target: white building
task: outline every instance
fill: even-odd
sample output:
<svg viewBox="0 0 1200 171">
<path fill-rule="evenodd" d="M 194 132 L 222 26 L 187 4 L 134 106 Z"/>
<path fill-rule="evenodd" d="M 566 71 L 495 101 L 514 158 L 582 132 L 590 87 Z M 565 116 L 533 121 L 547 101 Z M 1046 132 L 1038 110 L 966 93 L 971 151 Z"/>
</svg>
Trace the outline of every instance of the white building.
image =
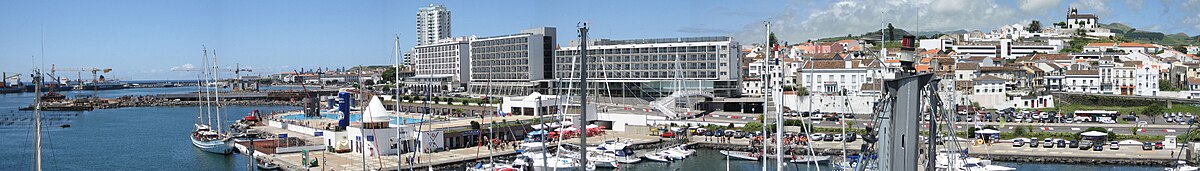
<svg viewBox="0 0 1200 171">
<path fill-rule="evenodd" d="M 471 66 L 470 59 L 470 41 L 474 39 L 473 37 L 460 37 L 454 38 L 441 39 L 434 43 L 415 46 L 413 51 L 415 70 L 415 76 L 411 79 L 430 79 L 416 82 L 417 85 L 409 84 L 406 86 L 434 86 L 432 89 L 450 91 L 462 87 L 470 81 Z"/>
<path fill-rule="evenodd" d="M 921 49 L 928 50 L 932 50 L 936 49 L 941 50 L 945 50 L 949 47 L 953 47 L 953 41 L 949 39 L 922 39 L 920 40 L 919 41 L 919 48 Z"/>
<path fill-rule="evenodd" d="M 553 65 L 550 65 L 554 55 L 552 51 L 556 45 L 555 41 L 556 29 L 552 27 L 543 27 L 524 30 L 517 34 L 476 38 L 470 42 L 471 51 L 470 58 L 471 74 L 468 91 L 473 94 L 524 95 L 534 91 L 538 84 L 534 81 L 552 78 Z"/>
<path fill-rule="evenodd" d="M 1160 69 L 1161 71 L 1160 65 L 1154 64 L 1143 64 L 1136 67 L 1138 68 L 1134 71 L 1136 86 L 1134 89 L 1134 95 L 1145 96 L 1157 96 L 1159 93 L 1159 85 Z"/>
<path fill-rule="evenodd" d="M 1013 59 L 1017 57 L 1026 56 L 1038 53 L 1058 53 L 1062 48 L 1063 44 L 1063 40 L 1050 40 L 1046 42 L 1015 42 L 1011 39 L 1001 39 L 998 41 L 986 41 L 960 42 L 952 45 L 952 49 L 960 55 L 969 56 L 985 56 L 996 57 L 1006 59 Z"/>
<path fill-rule="evenodd" d="M 1077 9 L 1071 7 L 1067 15 L 1067 19 L 1066 23 L 1069 29 L 1088 29 L 1097 28 L 1098 22 L 1098 17 L 1092 14 L 1079 14 Z"/>
<path fill-rule="evenodd" d="M 1090 43 L 1084 46 L 1083 49 L 1084 52 L 1110 52 L 1137 53 L 1157 53 L 1162 49 L 1152 44 L 1145 44 L 1130 42 L 1126 43 Z"/>
<path fill-rule="evenodd" d="M 427 7 L 420 8 L 416 15 L 416 37 L 418 45 L 422 45 L 434 43 L 438 40 L 451 37 L 450 32 L 451 34 L 451 12 L 443 5 L 440 4 L 436 5 L 432 4 Z"/>
<path fill-rule="evenodd" d="M 977 103 L 982 107 L 996 109 L 1007 101 L 1007 89 L 1005 85 L 1006 79 L 1001 78 L 990 75 L 984 75 L 972 80 L 973 85 L 970 96 L 972 101 Z"/>
<path fill-rule="evenodd" d="M 612 90 L 611 96 L 622 97 L 661 97 L 669 95 L 679 89 L 700 89 L 719 97 L 736 97 L 741 95 L 739 81 L 742 76 L 740 46 L 732 37 L 721 36 L 717 37 L 698 37 L 620 40 L 601 39 L 588 41 L 588 60 L 589 86 Z M 554 78 L 564 81 L 552 83 L 551 87 L 557 90 L 577 89 L 582 87 L 575 82 L 581 74 L 579 42 L 574 42 L 555 51 Z M 769 56 L 779 56 L 780 52 Z"/>
<path fill-rule="evenodd" d="M 871 60 L 851 60 L 847 61 L 839 60 L 819 60 L 807 62 L 800 69 L 800 73 L 801 81 L 797 84 L 806 88 L 811 93 L 819 93 L 834 94 L 842 92 L 854 93 L 862 89 L 859 87 L 865 83 L 871 83 L 879 81 L 881 68 L 879 63 Z"/>
<path fill-rule="evenodd" d="M 1099 72 L 1098 70 L 1067 70 L 1064 75 L 1063 84 L 1063 91 L 1069 92 L 1086 93 L 1095 93 L 1097 94 L 1101 92 L 1100 82 L 1101 83 Z"/>
</svg>

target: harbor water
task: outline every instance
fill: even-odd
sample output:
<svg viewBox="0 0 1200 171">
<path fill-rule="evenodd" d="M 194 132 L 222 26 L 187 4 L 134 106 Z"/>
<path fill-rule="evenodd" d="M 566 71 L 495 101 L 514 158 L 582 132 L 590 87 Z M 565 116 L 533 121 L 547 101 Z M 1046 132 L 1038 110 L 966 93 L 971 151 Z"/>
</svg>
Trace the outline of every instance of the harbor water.
<svg viewBox="0 0 1200 171">
<path fill-rule="evenodd" d="M 222 155 L 204 152 L 193 147 L 188 139 L 198 108 L 194 107 L 139 107 L 137 108 L 105 109 L 82 112 L 45 112 L 47 118 L 43 134 L 43 169 L 48 170 L 247 170 L 246 158 L 238 154 Z M 16 110 L 31 103 L 34 97 L 32 93 L 0 94 L 0 166 L 5 170 L 31 170 L 33 159 L 33 138 L 31 112 Z M 728 160 L 715 150 L 700 149 L 690 158 L 672 163 L 644 162 L 623 166 L 621 170 L 648 171 L 698 170 L 760 170 L 762 166 L 758 161 Z M 1096 171 L 1137 171 L 1162 170 L 1161 167 L 1099 165 L 1083 164 L 1010 163 L 996 161 L 995 164 L 1016 168 L 1023 171 L 1062 171 L 1073 170 Z M 195 91 L 195 87 L 174 87 L 170 88 L 148 88 L 98 91 L 98 96 L 108 98 L 129 95 L 144 95 L 166 93 L 186 93 Z M 276 106 L 229 106 L 223 114 L 224 126 L 254 110 L 267 112 L 279 110 L 298 110 L 298 107 Z M 832 170 L 827 166 L 811 166 L 795 163 L 787 166 L 783 170 Z M 59 128 L 63 124 L 72 124 L 67 128 Z M 66 92 L 67 96 L 73 96 L 76 92 Z M 767 168 L 775 170 L 772 162 Z"/>
</svg>

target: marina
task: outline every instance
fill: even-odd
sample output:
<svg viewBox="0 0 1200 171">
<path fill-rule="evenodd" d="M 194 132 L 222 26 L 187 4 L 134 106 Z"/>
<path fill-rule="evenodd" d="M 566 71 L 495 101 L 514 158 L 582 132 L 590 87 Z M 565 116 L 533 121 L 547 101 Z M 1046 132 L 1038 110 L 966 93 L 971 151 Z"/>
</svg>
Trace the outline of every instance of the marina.
<svg viewBox="0 0 1200 171">
<path fill-rule="evenodd" d="M 424 1 L 287 2 L 267 1 L 104 1 L 17 1 L 0 7 L 4 31 L 0 33 L 0 100 L 0 165 L 6 170 L 131 170 L 436 171 L 688 171 L 696 170 L 963 171 L 1200 171 L 1200 36 L 1195 35 L 1200 3 L 1189 1 L 1132 1 L 1126 4 L 1084 0 L 1048 1 L 754 1 L 727 3 L 679 1 L 620 2 Z"/>
</svg>

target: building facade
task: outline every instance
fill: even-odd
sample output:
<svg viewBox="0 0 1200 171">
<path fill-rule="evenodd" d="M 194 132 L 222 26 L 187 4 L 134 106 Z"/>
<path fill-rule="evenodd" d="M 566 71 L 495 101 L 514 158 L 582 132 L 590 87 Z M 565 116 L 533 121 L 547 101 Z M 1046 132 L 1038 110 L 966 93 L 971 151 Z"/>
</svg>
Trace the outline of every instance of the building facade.
<svg viewBox="0 0 1200 171">
<path fill-rule="evenodd" d="M 436 5 L 432 4 L 426 7 L 420 8 L 416 15 L 416 37 L 418 45 L 422 45 L 434 43 L 438 40 L 451 37 L 451 29 L 450 25 L 451 21 L 451 12 L 443 5 L 440 4 Z"/>
<path fill-rule="evenodd" d="M 551 72 L 554 68 L 553 63 L 553 50 L 556 44 L 556 29 L 552 27 L 543 27 L 524 30 L 517 34 L 477 38 L 470 41 L 470 62 L 471 70 L 468 91 L 473 94 L 496 95 L 526 95 L 540 89 L 536 81 L 555 78 Z"/>
<path fill-rule="evenodd" d="M 435 86 L 433 87 L 428 87 L 432 90 L 449 91 L 460 91 L 470 80 L 471 67 L 470 58 L 470 42 L 474 37 L 460 37 L 454 38 L 443 39 L 431 44 L 419 45 L 414 48 L 413 56 L 416 74 L 412 79 L 423 79 L 415 85 L 410 83 L 408 86 Z"/>
<path fill-rule="evenodd" d="M 691 37 L 687 38 L 673 38 L 618 40 L 600 39 L 587 42 L 589 52 L 588 59 L 589 86 L 594 90 L 607 89 L 610 95 L 616 97 L 664 97 L 678 90 L 688 89 L 710 91 L 714 96 L 727 97 L 737 97 L 741 95 L 739 82 L 742 74 L 740 68 L 742 56 L 739 44 L 730 37 Z M 575 81 L 580 78 L 580 51 L 576 41 L 572 44 L 557 51 L 554 63 L 554 77 L 563 80 L 559 82 L 551 82 L 550 86 L 558 91 L 581 88 Z"/>
</svg>

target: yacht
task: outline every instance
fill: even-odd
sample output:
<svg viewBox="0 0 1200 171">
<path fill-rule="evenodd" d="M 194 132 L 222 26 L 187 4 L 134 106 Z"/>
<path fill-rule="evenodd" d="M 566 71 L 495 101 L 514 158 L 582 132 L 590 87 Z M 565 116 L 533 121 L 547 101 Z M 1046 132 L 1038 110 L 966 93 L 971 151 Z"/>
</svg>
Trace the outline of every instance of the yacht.
<svg viewBox="0 0 1200 171">
<path fill-rule="evenodd" d="M 226 137 L 219 134 L 215 131 L 211 130 L 208 125 L 200 124 L 196 124 L 195 127 L 196 128 L 192 133 L 191 138 L 193 145 L 202 150 L 208 152 L 222 154 L 231 154 L 232 151 Z"/>
<path fill-rule="evenodd" d="M 644 159 L 645 158 L 648 160 L 660 162 L 671 162 L 671 159 L 668 157 L 659 153 L 648 153 L 644 155 Z"/>
<path fill-rule="evenodd" d="M 1177 161 L 1176 166 L 1168 168 L 1165 168 L 1166 171 L 1196 171 L 1200 168 L 1188 165 L 1187 165 L 1186 161 L 1185 161 L 1179 160 L 1181 161 Z"/>
<path fill-rule="evenodd" d="M 524 170 L 511 164 L 503 163 L 477 163 L 475 166 L 464 169 L 467 171 L 521 171 Z"/>
<path fill-rule="evenodd" d="M 937 163 L 936 170 L 941 171 L 1008 171 L 1017 170 L 1014 168 L 996 165 L 991 165 L 991 161 L 979 158 L 966 156 L 956 153 L 939 153 L 936 157 Z"/>
</svg>

